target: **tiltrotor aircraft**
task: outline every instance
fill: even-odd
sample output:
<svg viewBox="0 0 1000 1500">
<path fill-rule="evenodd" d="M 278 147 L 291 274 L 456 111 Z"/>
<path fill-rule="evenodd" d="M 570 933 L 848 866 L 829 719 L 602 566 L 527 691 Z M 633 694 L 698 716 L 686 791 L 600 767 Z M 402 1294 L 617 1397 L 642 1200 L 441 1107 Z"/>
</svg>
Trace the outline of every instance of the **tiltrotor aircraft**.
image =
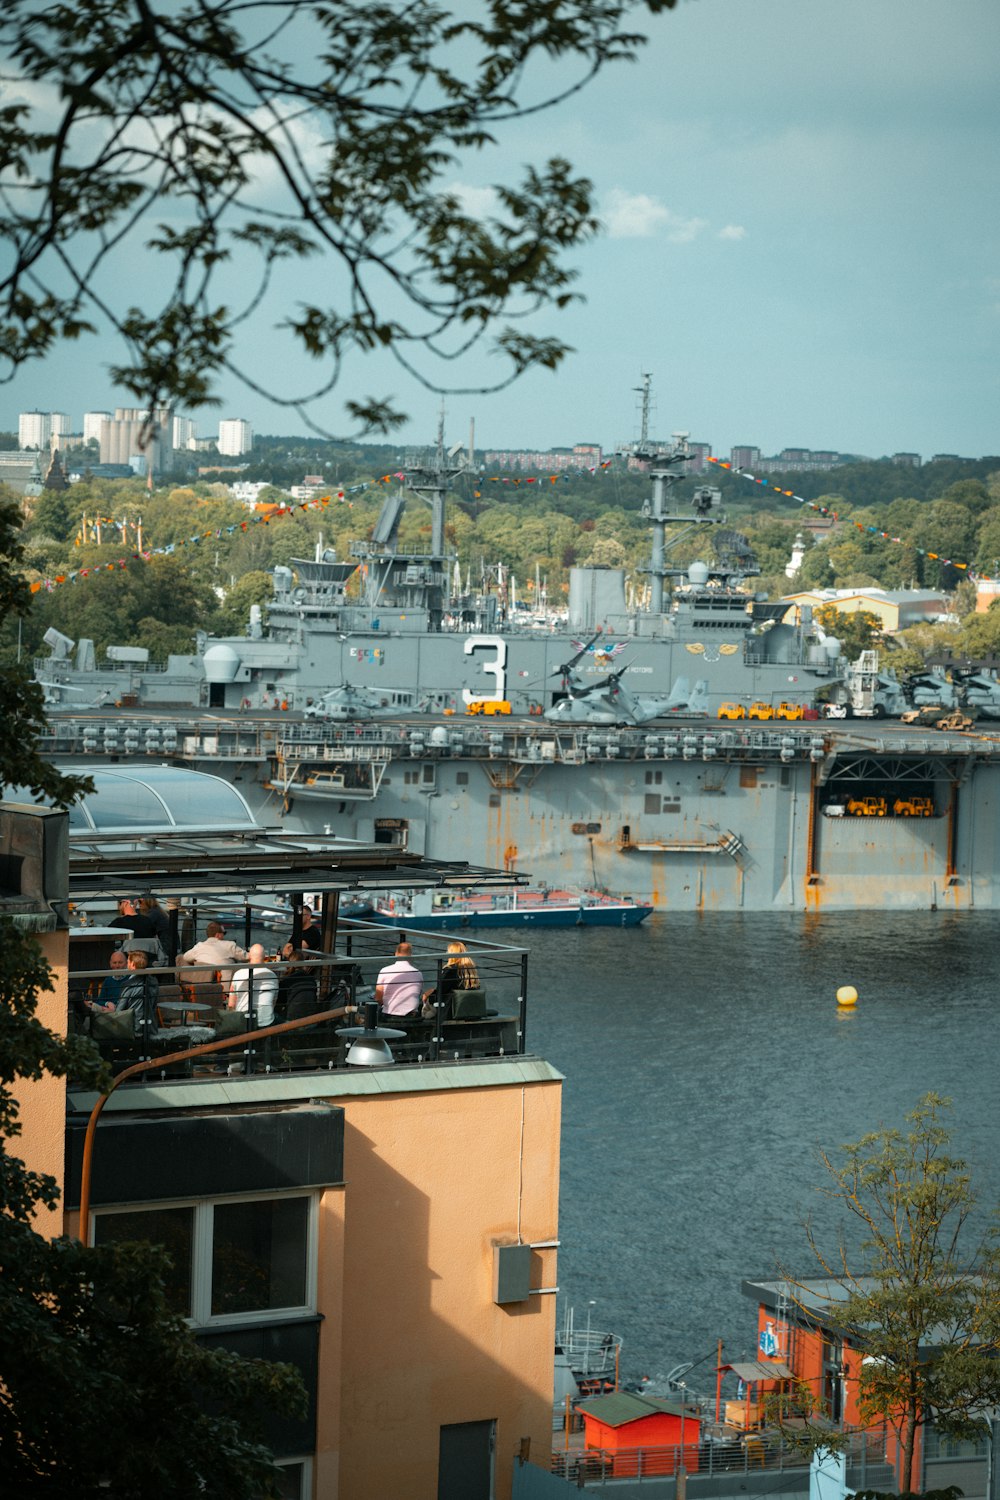
<svg viewBox="0 0 1000 1500">
<path fill-rule="evenodd" d="M 637 725 L 674 714 L 707 715 L 707 680 L 698 680 L 691 692 L 688 678 L 677 678 L 668 696 L 640 695 L 634 694 L 624 687 L 621 680 L 627 668 L 628 663 L 594 685 L 583 685 L 576 674 L 568 674 L 569 693 L 544 713 L 544 718 L 552 722 L 594 724 Z"/>
</svg>

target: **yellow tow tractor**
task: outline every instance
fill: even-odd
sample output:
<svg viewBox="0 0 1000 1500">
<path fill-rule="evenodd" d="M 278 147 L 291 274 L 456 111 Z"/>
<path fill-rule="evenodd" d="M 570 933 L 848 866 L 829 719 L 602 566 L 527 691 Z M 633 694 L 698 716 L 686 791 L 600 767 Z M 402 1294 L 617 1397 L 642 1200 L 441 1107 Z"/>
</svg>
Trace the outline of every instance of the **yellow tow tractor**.
<svg viewBox="0 0 1000 1500">
<path fill-rule="evenodd" d="M 746 718 L 746 710 L 742 704 L 734 702 L 724 702 L 719 707 L 717 715 L 718 719 L 735 720 L 740 720 Z"/>
<path fill-rule="evenodd" d="M 758 701 L 751 704 L 746 717 L 751 720 L 768 721 L 775 719 L 775 711 L 772 705 L 763 701 Z"/>
<path fill-rule="evenodd" d="M 800 703 L 781 701 L 775 711 L 775 718 L 790 721 L 798 721 L 804 719 L 804 706 Z"/>
<path fill-rule="evenodd" d="M 887 812 L 886 798 L 879 796 L 865 796 L 860 798 L 849 799 L 846 804 L 846 811 L 849 816 L 873 816 L 884 817 Z"/>
<path fill-rule="evenodd" d="M 934 810 L 933 798 L 925 796 L 896 797 L 893 806 L 894 815 L 908 817 L 928 817 L 933 816 Z"/>
<path fill-rule="evenodd" d="M 467 706 L 467 713 L 471 715 L 477 715 L 481 714 L 489 716 L 500 715 L 511 715 L 511 703 L 506 700 L 483 699 L 485 700 L 472 700 Z"/>
</svg>

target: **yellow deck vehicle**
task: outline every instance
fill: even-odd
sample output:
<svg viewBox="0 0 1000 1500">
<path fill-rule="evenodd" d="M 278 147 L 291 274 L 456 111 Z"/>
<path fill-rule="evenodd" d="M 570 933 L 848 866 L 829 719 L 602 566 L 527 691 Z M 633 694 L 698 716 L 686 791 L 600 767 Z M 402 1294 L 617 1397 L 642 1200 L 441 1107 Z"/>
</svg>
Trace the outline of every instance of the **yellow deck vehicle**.
<svg viewBox="0 0 1000 1500">
<path fill-rule="evenodd" d="M 928 817 L 933 816 L 934 810 L 933 798 L 925 796 L 909 796 L 896 798 L 893 807 L 894 815 L 902 816 Z"/>
<path fill-rule="evenodd" d="M 879 796 L 864 796 L 866 797 L 848 799 L 846 806 L 847 814 L 853 816 L 885 816 L 887 811 L 886 798 Z"/>
<path fill-rule="evenodd" d="M 488 716 L 499 715 L 511 715 L 511 703 L 506 700 L 474 700 L 467 705 L 467 713 L 471 715 L 483 714 Z"/>
</svg>

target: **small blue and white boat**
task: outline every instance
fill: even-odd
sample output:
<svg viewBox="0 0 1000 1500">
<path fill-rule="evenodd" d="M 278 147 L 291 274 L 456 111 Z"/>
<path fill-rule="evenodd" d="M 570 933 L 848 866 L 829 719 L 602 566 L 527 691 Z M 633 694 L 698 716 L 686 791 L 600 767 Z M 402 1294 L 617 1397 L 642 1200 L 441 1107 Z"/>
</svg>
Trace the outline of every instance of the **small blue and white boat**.
<svg viewBox="0 0 1000 1500">
<path fill-rule="evenodd" d="M 389 892 L 375 900 L 374 914 L 367 919 L 384 925 L 436 931 L 526 925 L 554 927 L 583 926 L 637 926 L 649 916 L 654 907 L 637 903 L 629 897 L 614 897 L 598 891 L 522 887 L 502 891 L 404 890 Z"/>
</svg>

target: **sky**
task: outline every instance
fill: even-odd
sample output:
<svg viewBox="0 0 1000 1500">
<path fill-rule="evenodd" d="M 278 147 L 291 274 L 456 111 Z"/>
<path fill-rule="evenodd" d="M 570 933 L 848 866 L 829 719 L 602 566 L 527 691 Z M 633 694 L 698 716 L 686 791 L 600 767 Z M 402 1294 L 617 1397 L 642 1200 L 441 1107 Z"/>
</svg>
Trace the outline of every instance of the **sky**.
<svg viewBox="0 0 1000 1500">
<path fill-rule="evenodd" d="M 515 181 L 524 162 L 562 154 L 594 181 L 604 232 L 572 257 L 585 301 L 544 325 L 575 348 L 557 372 L 533 371 L 503 393 L 444 397 L 448 439 L 464 442 L 474 421 L 476 447 L 542 449 L 596 441 L 607 451 L 638 436 L 638 387 L 647 371 L 653 377 L 653 435 L 683 430 L 724 457 L 734 444 L 753 444 L 769 455 L 790 446 L 881 456 L 898 452 L 1000 454 L 1000 4 L 995 0 L 681 0 L 677 10 L 641 21 L 651 40 L 636 64 L 614 66 L 568 103 L 509 130 L 494 153 L 463 162 L 448 184 L 487 207 L 490 183 Z M 22 409 L 64 410 L 79 429 L 83 411 L 132 403 L 108 381 L 107 366 L 119 353 L 101 337 L 51 353 L 0 390 L 0 427 L 13 428 Z M 354 435 L 341 403 L 346 396 L 391 394 L 411 419 L 395 437 L 401 447 L 433 440 L 442 400 L 381 356 L 349 365 L 337 393 L 310 408 L 311 417 L 337 437 Z M 294 409 L 276 407 L 227 378 L 218 410 L 194 415 L 200 435 L 213 434 L 219 417 L 245 417 L 261 434 L 309 431 Z M 248 370 L 266 372 L 287 394 L 305 387 L 273 329 L 283 310 L 273 300 L 249 326 L 240 353 Z M 474 386 L 499 373 L 496 359 L 473 359 L 460 383 Z M 117 272 L 139 301 L 143 285 L 132 263 Z"/>
</svg>

